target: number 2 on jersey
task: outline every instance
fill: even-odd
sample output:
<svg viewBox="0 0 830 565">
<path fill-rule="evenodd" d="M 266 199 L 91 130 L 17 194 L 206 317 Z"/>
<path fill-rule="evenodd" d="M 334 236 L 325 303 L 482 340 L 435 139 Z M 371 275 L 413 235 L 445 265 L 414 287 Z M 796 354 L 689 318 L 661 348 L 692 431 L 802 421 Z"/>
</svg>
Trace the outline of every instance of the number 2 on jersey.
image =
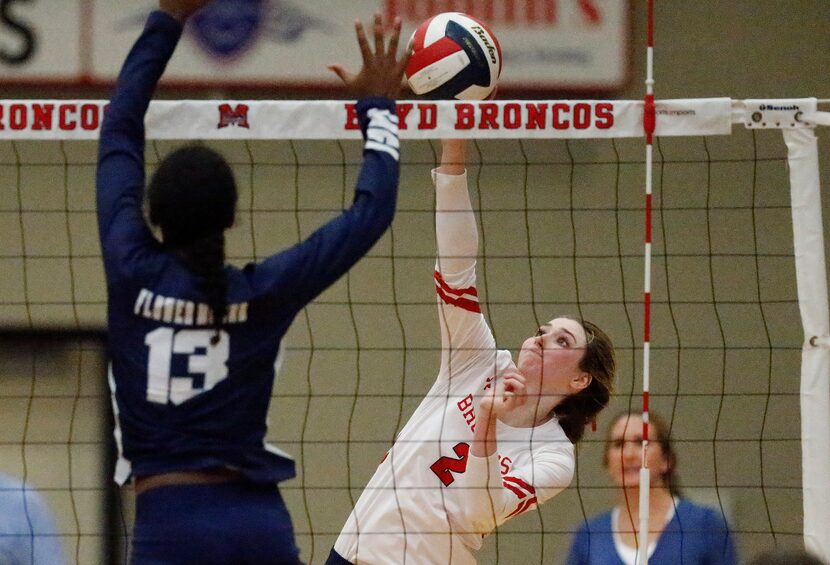
<svg viewBox="0 0 830 565">
<path fill-rule="evenodd" d="M 176 330 L 161 327 L 145 335 L 145 344 L 149 347 L 148 368 L 147 401 L 156 403 L 178 405 L 199 394 L 208 391 L 228 376 L 227 362 L 230 350 L 228 333 L 224 331 L 219 331 L 219 341 L 215 344 L 211 344 L 211 339 L 215 334 L 214 330 Z M 173 376 L 171 367 L 174 354 L 186 355 L 188 376 Z M 195 386 L 194 378 L 197 374 L 203 377 L 202 387 Z"/>
<path fill-rule="evenodd" d="M 466 472 L 467 460 L 470 447 L 468 443 L 460 442 L 453 447 L 453 450 L 459 458 L 457 459 L 447 456 L 442 456 L 429 467 L 438 477 L 445 486 L 448 486 L 454 482 L 455 478 L 452 473 L 456 473 L 460 474 Z"/>
</svg>

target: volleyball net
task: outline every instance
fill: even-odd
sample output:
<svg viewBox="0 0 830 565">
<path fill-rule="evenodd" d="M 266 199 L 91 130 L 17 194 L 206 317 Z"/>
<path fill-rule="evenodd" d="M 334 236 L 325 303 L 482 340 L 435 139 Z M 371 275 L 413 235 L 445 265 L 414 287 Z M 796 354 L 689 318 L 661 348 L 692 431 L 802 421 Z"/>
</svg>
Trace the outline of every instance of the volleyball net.
<svg viewBox="0 0 830 565">
<path fill-rule="evenodd" d="M 657 101 L 653 175 L 652 270 L 643 269 L 644 194 L 643 103 L 631 101 L 400 102 L 402 144 L 399 207 L 392 228 L 358 265 L 299 314 L 284 342 L 285 363 L 273 391 L 268 439 L 297 458 L 299 477 L 282 485 L 305 561 L 322 562 L 379 460 L 428 390 L 438 371 L 440 338 L 432 277 L 435 253 L 433 189 L 430 180 L 442 137 L 472 138 L 468 176 L 480 227 L 479 294 L 500 347 L 516 349 L 537 326 L 560 313 L 576 313 L 606 328 L 618 348 L 619 378 L 612 404 L 578 447 L 577 473 L 571 487 L 551 501 L 507 523 L 486 542 L 481 561 L 541 563 L 563 558 L 574 530 L 613 501 L 613 490 L 600 464 L 607 423 L 619 410 L 641 410 L 643 363 L 643 281 L 651 280 L 650 409 L 670 423 L 684 495 L 721 510 L 735 534 L 742 557 L 774 545 L 806 545 L 821 555 L 830 556 L 830 405 L 827 304 L 816 125 L 829 122 L 815 99 L 738 101 L 721 98 Z M 44 496 L 58 515 L 57 532 L 78 563 L 96 562 L 112 535 L 102 517 L 110 493 L 110 436 L 104 353 L 106 292 L 97 238 L 94 189 L 96 141 L 105 101 L 0 101 L 0 323 L 3 358 L 0 374 L 0 471 L 21 477 Z M 233 165 L 240 191 L 238 223 L 228 234 L 228 260 L 238 265 L 264 257 L 303 238 L 350 203 L 361 158 L 360 132 L 351 102 L 156 101 L 146 119 L 148 169 L 181 142 L 200 140 L 222 152 Z M 131 529 L 130 488 L 109 503 L 111 526 L 122 539 L 114 554 L 124 557 Z"/>
</svg>

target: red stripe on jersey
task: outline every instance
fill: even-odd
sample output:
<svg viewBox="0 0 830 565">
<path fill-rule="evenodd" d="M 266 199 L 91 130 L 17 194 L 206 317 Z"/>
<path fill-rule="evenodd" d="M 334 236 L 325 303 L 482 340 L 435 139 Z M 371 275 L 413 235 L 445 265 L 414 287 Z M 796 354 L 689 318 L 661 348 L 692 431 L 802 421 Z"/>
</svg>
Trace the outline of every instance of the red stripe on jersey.
<svg viewBox="0 0 830 565">
<path fill-rule="evenodd" d="M 506 518 L 510 518 L 520 513 L 524 510 L 528 503 L 528 501 L 525 501 L 520 503 L 518 507 L 512 512 L 508 515 L 507 514 Z"/>
<path fill-rule="evenodd" d="M 503 484 L 504 487 L 512 491 L 520 500 L 525 498 L 527 495 L 527 493 L 509 483 L 505 481 Z"/>
<path fill-rule="evenodd" d="M 434 277 L 436 281 L 444 291 L 449 294 L 458 295 L 469 294 L 467 295 L 477 296 L 477 290 L 475 286 L 473 286 L 461 289 L 455 289 L 450 287 L 443 279 L 439 271 L 434 271 Z"/>
<path fill-rule="evenodd" d="M 410 77 L 425 67 L 443 59 L 461 50 L 461 46 L 447 37 L 443 37 L 429 45 L 426 49 L 416 50 L 411 55 L 406 67 L 406 74 Z"/>
<path fill-rule="evenodd" d="M 506 476 L 502 478 L 504 482 L 511 482 L 516 484 L 527 491 L 527 492 L 531 494 L 535 494 L 535 487 L 516 477 Z"/>
<path fill-rule="evenodd" d="M 474 313 L 481 313 L 479 302 L 460 297 L 452 297 L 447 295 L 440 287 L 436 287 L 436 291 L 441 300 L 447 304 L 467 310 Z"/>
<path fill-rule="evenodd" d="M 538 498 L 534 497 L 526 501 L 521 502 L 519 506 L 510 514 L 505 518 L 510 518 L 523 512 L 529 509 L 533 504 L 537 503 L 537 499 Z"/>
</svg>

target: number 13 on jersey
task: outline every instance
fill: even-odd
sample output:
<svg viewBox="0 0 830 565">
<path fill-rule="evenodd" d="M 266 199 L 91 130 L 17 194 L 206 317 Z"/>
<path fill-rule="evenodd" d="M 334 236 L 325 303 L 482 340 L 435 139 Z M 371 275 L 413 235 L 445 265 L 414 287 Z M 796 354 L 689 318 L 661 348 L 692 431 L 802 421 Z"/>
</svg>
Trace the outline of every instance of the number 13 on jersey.
<svg viewBox="0 0 830 565">
<path fill-rule="evenodd" d="M 201 393 L 208 391 L 228 376 L 227 362 L 230 350 L 229 337 L 226 331 L 219 331 L 219 341 L 212 345 L 211 341 L 216 331 L 203 329 L 197 330 L 190 329 L 177 331 L 171 328 L 161 327 L 145 335 L 145 343 L 148 347 L 147 400 L 154 403 L 178 405 Z M 175 354 L 187 356 L 187 376 L 179 376 L 171 375 L 173 358 Z M 203 376 L 202 386 L 196 386 L 196 375 Z"/>
</svg>

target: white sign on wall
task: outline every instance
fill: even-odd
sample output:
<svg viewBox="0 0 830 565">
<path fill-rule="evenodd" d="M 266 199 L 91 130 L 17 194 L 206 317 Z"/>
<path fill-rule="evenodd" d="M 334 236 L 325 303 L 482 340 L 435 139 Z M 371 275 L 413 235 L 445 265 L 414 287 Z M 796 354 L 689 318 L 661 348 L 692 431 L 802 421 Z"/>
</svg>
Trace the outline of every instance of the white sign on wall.
<svg viewBox="0 0 830 565">
<path fill-rule="evenodd" d="M 629 0 L 216 0 L 198 17 L 193 18 L 164 78 L 169 83 L 191 83 L 213 87 L 236 86 L 274 88 L 282 86 L 308 88 L 337 86 L 336 78 L 325 67 L 334 62 L 357 68 L 360 59 L 354 35 L 354 20 L 361 17 L 366 23 L 374 11 L 403 18 L 403 37 L 407 39 L 418 24 L 433 14 L 445 11 L 465 11 L 486 22 L 501 42 L 504 63 L 501 87 L 511 89 L 614 91 L 626 83 L 628 66 Z M 140 33 L 147 15 L 158 3 L 151 0 L 0 0 L 0 82 L 25 84 L 112 83 L 133 41 Z"/>
</svg>

